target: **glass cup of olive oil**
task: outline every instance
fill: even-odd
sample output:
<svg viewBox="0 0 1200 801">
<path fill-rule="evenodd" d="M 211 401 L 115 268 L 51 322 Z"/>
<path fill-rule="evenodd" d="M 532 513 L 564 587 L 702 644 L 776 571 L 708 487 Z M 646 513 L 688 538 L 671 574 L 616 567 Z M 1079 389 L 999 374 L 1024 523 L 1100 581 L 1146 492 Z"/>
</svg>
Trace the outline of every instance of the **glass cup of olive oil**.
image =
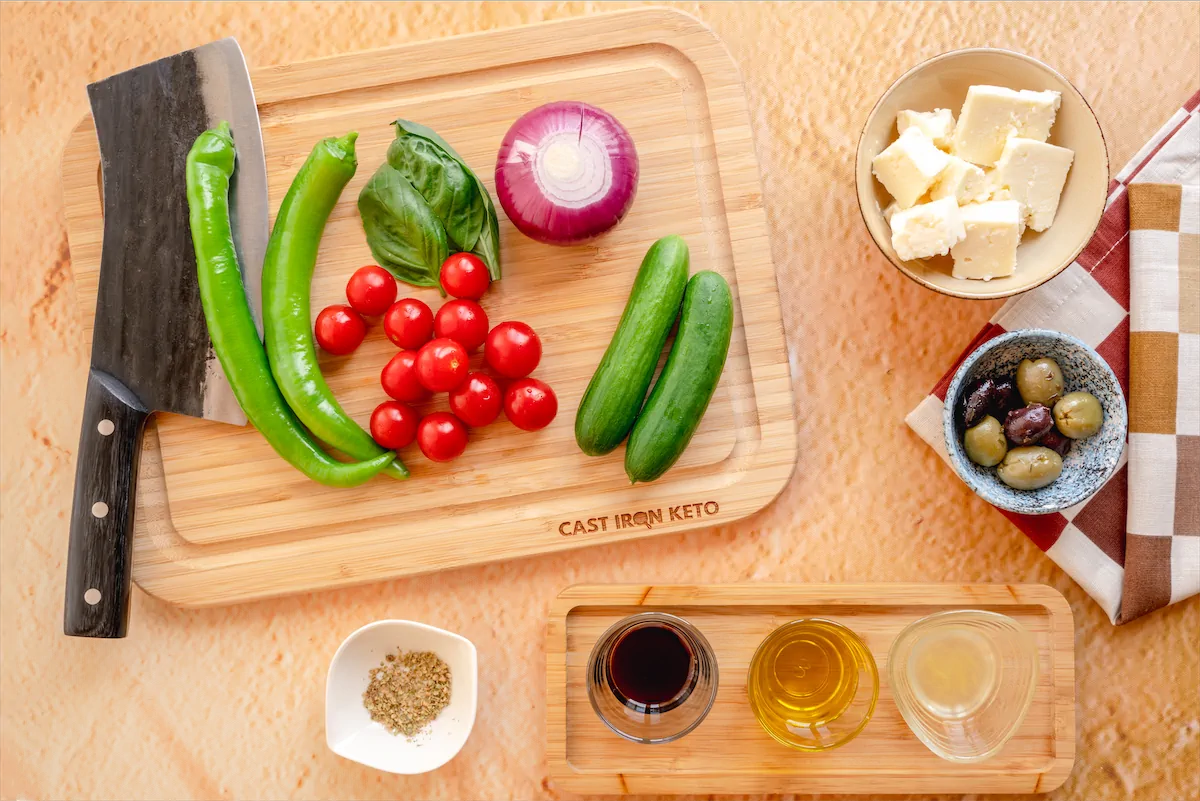
<svg viewBox="0 0 1200 801">
<path fill-rule="evenodd" d="M 898 636 L 891 648 L 888 661 L 889 681 L 897 708 L 913 733 L 934 753 L 949 761 L 964 763 L 980 762 L 994 756 L 1017 731 L 1031 706 L 1038 675 L 1038 651 L 1035 637 L 1016 620 L 993 611 L 959 610 L 932 614 L 909 625 Z"/>
<path fill-rule="evenodd" d="M 837 622 L 821 619 L 801 619 L 780 626 L 761 643 L 752 658 L 747 679 L 747 689 L 752 710 L 763 729 L 778 742 L 796 749 L 813 752 L 825 751 L 845 744 L 858 735 L 868 723 L 874 711 L 879 691 L 878 671 L 873 657 L 865 643 L 855 632 Z"/>
<path fill-rule="evenodd" d="M 615 733 L 634 742 L 653 744 L 672 742 L 692 731 L 704 720 L 715 702 L 719 681 L 716 657 L 710 644 L 701 632 L 684 619 L 667 613 L 647 612 L 626 617 L 613 625 L 598 640 L 589 657 L 586 676 L 589 700 L 598 717 Z"/>
</svg>

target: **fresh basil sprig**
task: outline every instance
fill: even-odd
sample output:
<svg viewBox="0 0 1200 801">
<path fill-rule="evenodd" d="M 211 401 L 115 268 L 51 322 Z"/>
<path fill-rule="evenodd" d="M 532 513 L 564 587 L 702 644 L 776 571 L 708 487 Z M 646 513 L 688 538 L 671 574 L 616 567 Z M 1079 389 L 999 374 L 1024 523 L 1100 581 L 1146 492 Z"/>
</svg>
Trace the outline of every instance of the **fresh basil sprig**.
<svg viewBox="0 0 1200 801">
<path fill-rule="evenodd" d="M 482 224 L 472 247 L 458 240 L 453 230 L 456 224 L 446 224 L 446 229 L 455 243 L 463 247 L 481 258 L 487 266 L 492 280 L 498 280 L 501 276 L 500 245 L 498 218 L 494 204 L 488 190 L 453 147 L 434 131 L 425 125 L 398 118 L 394 123 L 397 133 L 397 141 L 420 139 L 429 143 L 445 157 L 457 162 L 475 184 L 477 195 L 482 206 Z M 392 160 L 392 148 L 389 148 L 389 164 Z M 430 196 L 422 193 L 431 204 Z M 469 238 L 468 234 L 463 234 L 464 238 Z M 398 147 L 395 141 L 392 147 Z"/>
<path fill-rule="evenodd" d="M 369 246 L 376 261 L 401 280 L 414 285 L 439 287 L 439 267 L 451 250 L 472 252 L 485 262 L 492 281 L 501 277 L 498 215 L 486 187 L 451 146 L 430 128 L 409 121 L 395 120 L 396 138 L 388 148 L 387 163 L 379 168 L 360 194 L 358 204 Z"/>
<path fill-rule="evenodd" d="M 434 214 L 442 223 L 452 246 L 459 251 L 469 251 L 475 247 L 485 223 L 486 210 L 474 177 L 466 167 L 428 139 L 400 131 L 388 150 L 387 158 L 388 164 L 406 178 L 425 200 Z"/>
<path fill-rule="evenodd" d="M 374 174 L 358 196 L 358 207 L 369 246 L 376 261 L 391 272 L 400 280 L 416 286 L 438 286 L 439 268 L 450 252 L 445 228 L 421 194 L 399 171 L 385 163 Z"/>
</svg>

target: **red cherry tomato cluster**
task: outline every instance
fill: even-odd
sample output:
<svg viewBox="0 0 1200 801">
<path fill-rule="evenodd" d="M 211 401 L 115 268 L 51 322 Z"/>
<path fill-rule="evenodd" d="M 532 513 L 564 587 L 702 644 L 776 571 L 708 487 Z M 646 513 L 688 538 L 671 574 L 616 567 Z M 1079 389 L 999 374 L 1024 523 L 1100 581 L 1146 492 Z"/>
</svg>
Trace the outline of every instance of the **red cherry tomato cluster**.
<svg viewBox="0 0 1200 801">
<path fill-rule="evenodd" d="M 376 265 L 368 265 L 357 270 L 348 282 L 345 292 L 350 305 L 332 305 L 324 309 L 318 314 L 314 328 L 315 340 L 324 351 L 336 355 L 346 355 L 354 351 L 363 342 L 367 327 L 364 317 L 377 317 L 384 314 L 394 302 L 398 291 L 396 280 L 388 271 Z"/>
<path fill-rule="evenodd" d="M 397 299 L 397 281 L 383 268 L 373 265 L 362 267 L 349 279 L 346 292 L 350 306 L 331 306 L 319 313 L 314 331 L 320 347 L 339 356 L 354 351 L 367 332 L 364 317 L 381 317 L 386 337 L 401 349 L 382 369 L 380 383 L 390 399 L 376 407 L 369 422 L 372 436 L 381 446 L 395 451 L 416 442 L 425 457 L 441 463 L 455 459 L 467 448 L 468 428 L 480 428 L 493 422 L 502 411 L 516 427 L 533 432 L 547 426 L 557 414 L 557 399 L 550 386 L 529 376 L 541 360 L 541 342 L 534 330 L 523 322 L 507 321 L 490 328 L 488 318 L 479 301 L 491 284 L 485 263 L 471 253 L 452 254 L 440 267 L 440 284 L 451 298 L 434 313 L 425 302 L 415 298 Z M 434 412 L 423 416 L 410 405 L 427 401 L 436 392 L 447 392 L 451 412 Z M 480 370 L 471 371 L 468 358 L 482 347 L 484 364 L 500 379 Z"/>
</svg>

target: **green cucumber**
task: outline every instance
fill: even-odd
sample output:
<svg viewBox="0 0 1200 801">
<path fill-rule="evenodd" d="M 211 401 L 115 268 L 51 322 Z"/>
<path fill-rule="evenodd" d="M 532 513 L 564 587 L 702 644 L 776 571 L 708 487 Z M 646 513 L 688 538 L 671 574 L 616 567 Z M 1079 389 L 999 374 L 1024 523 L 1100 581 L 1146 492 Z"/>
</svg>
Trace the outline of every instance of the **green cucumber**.
<svg viewBox="0 0 1200 801">
<path fill-rule="evenodd" d="M 623 441 L 633 426 L 644 401 L 668 335 L 677 315 L 687 281 L 689 254 L 685 241 L 680 236 L 668 236 L 654 243 L 644 257 L 619 324 L 605 353 L 581 400 L 575 423 L 575 434 L 578 445 L 584 453 L 594 456 L 610 453 Z"/>
<path fill-rule="evenodd" d="M 688 445 L 706 410 L 720 378 L 728 352 L 733 326 L 733 303 L 730 289 L 724 278 L 710 270 L 696 273 L 688 282 L 684 296 L 677 335 L 662 372 L 631 432 L 625 456 L 625 470 L 632 483 L 655 481 L 677 461 Z"/>
</svg>

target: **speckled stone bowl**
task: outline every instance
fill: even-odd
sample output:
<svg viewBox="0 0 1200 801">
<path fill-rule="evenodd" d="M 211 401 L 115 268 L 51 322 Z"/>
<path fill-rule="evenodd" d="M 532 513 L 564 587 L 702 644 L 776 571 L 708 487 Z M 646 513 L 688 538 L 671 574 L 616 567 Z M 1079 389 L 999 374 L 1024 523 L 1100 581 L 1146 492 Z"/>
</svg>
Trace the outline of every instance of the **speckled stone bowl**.
<svg viewBox="0 0 1200 801">
<path fill-rule="evenodd" d="M 944 435 L 951 464 L 962 480 L 982 498 L 998 508 L 1021 514 L 1047 514 L 1063 510 L 1084 501 L 1102 487 L 1115 471 L 1126 443 L 1128 419 L 1124 395 L 1115 374 L 1095 351 L 1073 336 L 1049 330 L 1027 329 L 1009 332 L 986 342 L 967 357 L 956 372 L 947 392 L 943 418 Z M 1010 488 L 999 479 L 995 469 L 978 466 L 967 458 L 963 444 L 964 428 L 960 412 L 966 393 L 981 378 L 1014 375 L 1018 364 L 1025 358 L 1036 359 L 1041 357 L 1052 357 L 1062 369 L 1066 392 L 1085 390 L 1100 400 L 1106 419 L 1101 430 L 1091 437 L 1075 441 L 1064 461 L 1062 474 L 1054 483 L 1037 490 L 1018 490 Z"/>
</svg>

